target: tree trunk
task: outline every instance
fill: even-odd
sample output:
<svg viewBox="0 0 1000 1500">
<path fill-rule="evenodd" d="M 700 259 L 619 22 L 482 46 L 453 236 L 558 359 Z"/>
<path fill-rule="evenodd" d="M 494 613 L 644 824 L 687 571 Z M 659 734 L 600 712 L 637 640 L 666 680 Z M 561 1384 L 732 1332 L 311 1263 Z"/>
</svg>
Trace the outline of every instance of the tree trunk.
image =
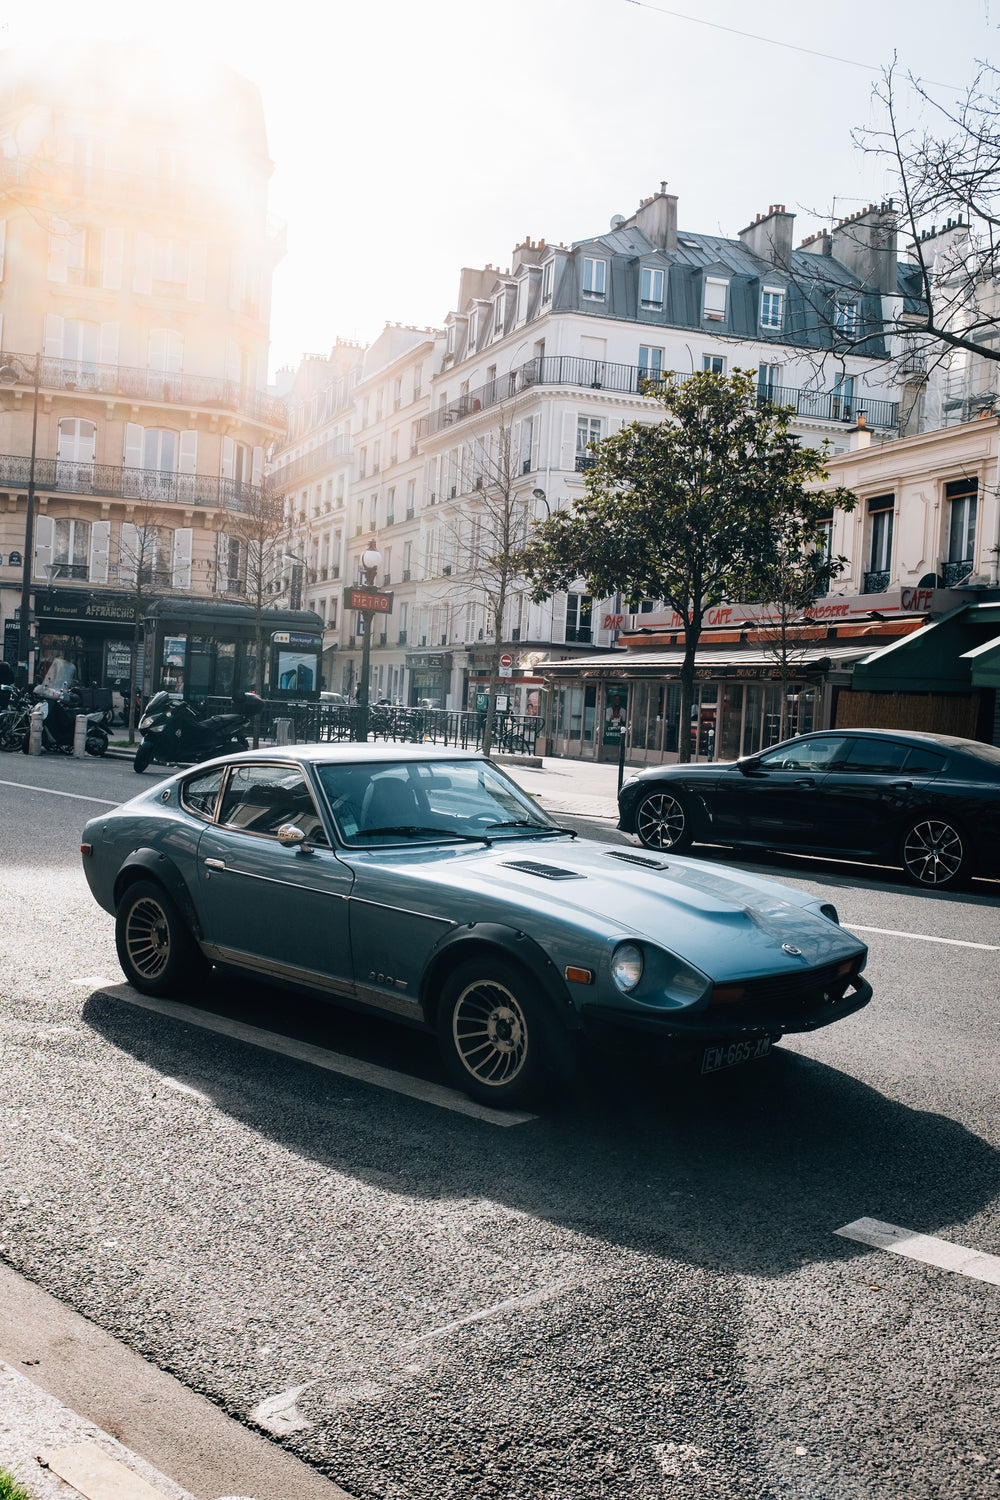
<svg viewBox="0 0 1000 1500">
<path fill-rule="evenodd" d="M 133 625 L 133 637 L 130 669 L 128 715 L 128 742 L 129 746 L 135 745 L 135 734 L 136 720 L 135 709 L 137 685 L 137 670 L 140 629 L 139 608 L 137 604 Z"/>
<path fill-rule="evenodd" d="M 689 763 L 691 758 L 692 723 L 691 711 L 694 700 L 695 672 L 695 654 L 700 637 L 700 622 L 697 626 L 693 620 L 685 622 L 685 648 L 680 677 L 680 697 L 678 743 L 678 763 Z"/>
</svg>

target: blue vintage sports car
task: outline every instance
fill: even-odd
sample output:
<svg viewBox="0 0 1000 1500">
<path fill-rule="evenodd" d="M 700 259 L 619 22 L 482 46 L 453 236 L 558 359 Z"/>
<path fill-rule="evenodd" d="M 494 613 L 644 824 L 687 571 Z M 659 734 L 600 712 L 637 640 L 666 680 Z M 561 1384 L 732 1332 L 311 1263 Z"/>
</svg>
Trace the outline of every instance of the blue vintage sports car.
<svg viewBox="0 0 1000 1500">
<path fill-rule="evenodd" d="M 85 825 L 83 863 L 95 900 L 115 916 L 118 956 L 129 982 L 146 993 L 196 1001 L 213 963 L 436 1030 L 449 1073 L 470 1095 L 489 1104 L 520 1105 L 569 1063 L 581 1038 L 631 1039 L 647 1050 L 657 1037 L 699 1060 L 703 1073 L 765 1055 L 782 1033 L 814 1030 L 862 1008 L 873 992 L 862 976 L 868 950 L 838 924 L 836 909 L 806 893 L 710 864 L 583 840 L 554 823 L 502 770 L 480 754 L 393 745 L 336 744 L 240 753 L 176 775 Z"/>
</svg>

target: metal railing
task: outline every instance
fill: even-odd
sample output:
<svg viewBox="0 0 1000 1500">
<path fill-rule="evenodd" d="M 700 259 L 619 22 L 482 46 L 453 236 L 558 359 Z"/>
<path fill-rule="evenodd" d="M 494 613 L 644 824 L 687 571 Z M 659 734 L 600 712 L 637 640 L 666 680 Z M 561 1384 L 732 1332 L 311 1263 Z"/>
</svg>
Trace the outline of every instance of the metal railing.
<svg viewBox="0 0 1000 1500">
<path fill-rule="evenodd" d="M 420 436 L 427 437 L 537 385 L 563 385 L 641 396 L 651 394 L 668 382 L 686 383 L 691 374 L 573 356 L 538 356 L 483 385 L 463 394 L 421 419 Z M 848 398 L 836 392 L 763 385 L 758 390 L 758 404 L 770 403 L 792 406 L 799 416 L 839 422 L 853 422 L 863 412 L 869 426 L 891 429 L 898 425 L 898 403 L 859 396 Z"/>
<path fill-rule="evenodd" d="M 863 589 L 863 594 L 871 594 L 884 593 L 889 589 L 891 574 L 890 570 L 869 571 L 864 574 Z"/>
<path fill-rule="evenodd" d="M 480 748 L 487 715 L 481 712 L 374 705 L 368 709 L 369 740 L 408 743 L 426 743 L 464 749 Z M 361 709 L 356 705 L 305 704 L 266 699 L 264 711 L 256 718 L 257 734 L 263 740 L 275 740 L 277 720 L 291 720 L 294 743 L 340 742 L 356 740 Z M 537 716 L 500 714 L 495 717 L 492 754 L 534 754 L 540 722 Z M 209 697 L 201 701 L 208 713 L 232 712 L 231 698 Z"/>
<path fill-rule="evenodd" d="M 58 493 L 83 494 L 119 499 L 213 507 L 241 511 L 251 510 L 260 505 L 265 492 L 259 486 L 203 475 L 41 458 L 35 458 L 34 477 L 37 490 Z M 0 455 L 0 487 L 27 489 L 32 461 L 23 455 Z"/>
<path fill-rule="evenodd" d="M 276 482 L 284 483 L 294 481 L 325 468 L 337 458 L 350 455 L 350 444 L 347 438 L 341 436 L 327 441 L 287 464 L 273 467 L 273 476 Z"/>
<path fill-rule="evenodd" d="M 945 589 L 954 587 L 971 574 L 974 566 L 972 558 L 961 560 L 948 561 L 942 565 L 942 585 Z"/>
<path fill-rule="evenodd" d="M 44 356 L 40 360 L 39 383 L 41 390 L 61 390 L 105 396 L 122 396 L 133 400 L 165 402 L 190 407 L 213 407 L 236 412 L 258 422 L 284 431 L 287 418 L 284 401 L 238 382 L 217 378 L 85 360 L 73 360 Z M 31 389 L 34 356 L 4 350 L 0 363 L 16 361 L 24 373 L 21 384 Z"/>
</svg>

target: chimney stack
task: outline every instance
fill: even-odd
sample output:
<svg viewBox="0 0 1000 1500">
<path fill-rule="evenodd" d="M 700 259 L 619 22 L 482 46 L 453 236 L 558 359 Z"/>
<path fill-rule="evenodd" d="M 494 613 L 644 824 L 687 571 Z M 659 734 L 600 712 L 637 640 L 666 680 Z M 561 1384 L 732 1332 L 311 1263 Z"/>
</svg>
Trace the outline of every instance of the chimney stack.
<svg viewBox="0 0 1000 1500">
<path fill-rule="evenodd" d="M 739 232 L 739 237 L 750 252 L 775 268 L 787 272 L 791 269 L 793 244 L 794 214 L 787 213 L 784 204 L 770 205 L 766 215 L 757 214 L 755 221 Z"/>
</svg>

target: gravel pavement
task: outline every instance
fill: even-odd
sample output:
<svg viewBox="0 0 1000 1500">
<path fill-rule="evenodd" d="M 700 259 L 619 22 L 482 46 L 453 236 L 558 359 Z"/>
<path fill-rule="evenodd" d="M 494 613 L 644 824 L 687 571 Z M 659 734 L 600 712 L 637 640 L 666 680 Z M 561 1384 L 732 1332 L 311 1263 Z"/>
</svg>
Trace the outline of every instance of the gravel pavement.
<svg viewBox="0 0 1000 1500">
<path fill-rule="evenodd" d="M 891 873 L 807 860 L 756 860 L 752 867 L 825 895 L 870 943 L 875 1002 L 836 1027 L 787 1042 L 769 1061 L 700 1081 L 680 1072 L 599 1059 L 590 1095 L 507 1130 L 133 1006 L 121 987 L 110 922 L 86 892 L 75 845 L 85 817 L 141 784 L 126 764 L 0 758 L 1 786 L 5 943 L 0 954 L 0 1258 L 239 1421 L 255 1426 L 354 1496 L 406 1500 L 785 1500 L 994 1500 L 1000 1491 L 999 1287 L 839 1238 L 835 1230 L 865 1215 L 1000 1256 L 998 1086 L 1000 893 L 984 881 L 965 894 L 931 896 L 899 886 Z M 192 1003 L 440 1083 L 444 1080 L 430 1039 L 242 981 L 212 980 Z M 515 770 L 562 820 L 612 842 L 616 768 Z"/>
</svg>

